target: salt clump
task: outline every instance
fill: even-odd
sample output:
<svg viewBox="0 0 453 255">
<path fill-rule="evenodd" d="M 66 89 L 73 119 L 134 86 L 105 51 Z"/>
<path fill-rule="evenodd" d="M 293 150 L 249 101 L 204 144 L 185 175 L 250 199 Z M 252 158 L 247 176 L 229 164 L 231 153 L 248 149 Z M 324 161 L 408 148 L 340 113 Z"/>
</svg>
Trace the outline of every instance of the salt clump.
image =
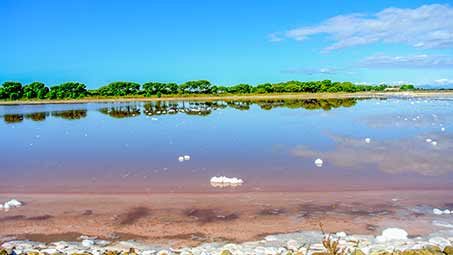
<svg viewBox="0 0 453 255">
<path fill-rule="evenodd" d="M 442 210 L 438 209 L 439 208 L 434 208 L 433 210 L 433 214 L 438 215 L 442 215 L 443 214 Z"/>
<path fill-rule="evenodd" d="M 215 187 L 220 187 L 235 186 L 239 186 L 243 184 L 243 180 L 235 177 L 231 178 L 224 176 L 215 176 L 210 179 L 210 181 L 211 185 Z"/>
<path fill-rule="evenodd" d="M 192 158 L 188 155 L 184 155 L 184 160 L 188 161 L 189 160 Z"/>
<path fill-rule="evenodd" d="M 184 157 L 183 156 L 179 156 L 178 159 L 179 162 L 183 162 L 184 161 Z"/>
<path fill-rule="evenodd" d="M 371 141 L 371 139 L 369 138 L 365 138 L 365 141 L 368 145 Z"/>
<path fill-rule="evenodd" d="M 391 241 L 396 240 L 406 240 L 408 235 L 408 234 L 404 229 L 396 228 L 388 228 L 384 230 L 381 235 L 376 237 L 376 241 L 379 242 Z"/>
<path fill-rule="evenodd" d="M 314 162 L 317 167 L 322 167 L 323 163 L 323 160 L 319 158 L 314 161 Z"/>
<path fill-rule="evenodd" d="M 425 140 L 427 143 L 431 143 L 432 141 L 432 139 L 428 138 Z"/>
</svg>

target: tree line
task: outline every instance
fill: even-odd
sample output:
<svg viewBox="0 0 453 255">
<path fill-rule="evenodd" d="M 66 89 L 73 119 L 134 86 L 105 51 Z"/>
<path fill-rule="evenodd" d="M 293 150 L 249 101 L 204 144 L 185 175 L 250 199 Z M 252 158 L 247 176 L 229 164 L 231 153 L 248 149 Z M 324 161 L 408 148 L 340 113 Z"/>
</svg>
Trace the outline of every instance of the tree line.
<svg viewBox="0 0 453 255">
<path fill-rule="evenodd" d="M 3 83 L 0 89 L 0 99 L 14 100 L 27 99 L 76 99 L 86 97 L 108 97 L 143 96 L 147 97 L 167 95 L 202 94 L 210 95 L 233 94 L 255 94 L 278 93 L 320 93 L 325 92 L 329 93 L 344 92 L 384 91 L 388 88 L 396 87 L 383 84 L 375 86 L 371 85 L 360 85 L 349 82 L 332 82 L 331 80 L 315 81 L 291 81 L 276 83 L 265 83 L 254 86 L 249 84 L 240 84 L 232 86 L 217 86 L 206 80 L 199 80 L 195 81 L 188 81 L 182 84 L 172 83 L 150 82 L 141 84 L 133 82 L 117 81 L 93 90 L 88 90 L 85 84 L 77 82 L 67 82 L 59 85 L 48 87 L 43 83 L 39 82 L 34 82 L 23 86 L 20 82 L 7 81 Z M 399 89 L 404 91 L 417 89 L 413 85 L 409 84 L 398 86 Z"/>
</svg>

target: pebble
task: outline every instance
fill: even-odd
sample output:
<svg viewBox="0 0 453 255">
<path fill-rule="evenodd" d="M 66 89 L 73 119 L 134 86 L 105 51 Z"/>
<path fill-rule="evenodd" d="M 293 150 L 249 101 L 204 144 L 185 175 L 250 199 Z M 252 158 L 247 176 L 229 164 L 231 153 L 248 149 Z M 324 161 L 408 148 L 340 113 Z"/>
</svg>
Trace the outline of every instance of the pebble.
<svg viewBox="0 0 453 255">
<path fill-rule="evenodd" d="M 86 239 L 82 241 L 82 246 L 86 247 L 90 247 L 94 245 L 95 245 L 95 241 L 94 240 Z"/>
</svg>

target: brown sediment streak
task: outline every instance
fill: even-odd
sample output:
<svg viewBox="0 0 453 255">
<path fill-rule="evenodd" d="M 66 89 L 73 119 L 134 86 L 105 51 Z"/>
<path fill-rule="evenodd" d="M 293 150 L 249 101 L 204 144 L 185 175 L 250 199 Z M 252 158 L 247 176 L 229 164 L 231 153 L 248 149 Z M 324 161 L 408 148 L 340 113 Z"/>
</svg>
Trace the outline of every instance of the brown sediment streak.
<svg viewBox="0 0 453 255">
<path fill-rule="evenodd" d="M 142 218 L 144 218 L 150 215 L 150 211 L 148 208 L 144 207 L 137 207 L 129 210 L 129 211 L 118 216 L 120 226 L 121 225 L 128 225 L 132 224 L 136 222 Z"/>
</svg>

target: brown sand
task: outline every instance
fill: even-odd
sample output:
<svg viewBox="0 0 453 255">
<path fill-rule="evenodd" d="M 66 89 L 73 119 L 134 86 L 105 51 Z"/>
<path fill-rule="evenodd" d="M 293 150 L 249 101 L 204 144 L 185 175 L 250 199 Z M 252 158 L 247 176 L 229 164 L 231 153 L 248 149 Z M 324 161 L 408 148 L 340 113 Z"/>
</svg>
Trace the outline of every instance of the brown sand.
<svg viewBox="0 0 453 255">
<path fill-rule="evenodd" d="M 453 191 L 365 191 L 359 192 L 253 193 L 203 194 L 144 194 L 112 195 L 90 194 L 0 194 L 0 202 L 14 197 L 25 202 L 25 206 L 0 213 L 0 237 L 14 236 L 39 241 L 73 240 L 82 235 L 92 235 L 108 239 L 133 239 L 145 242 L 170 244 L 174 246 L 191 245 L 207 241 L 230 241 L 239 242 L 258 239 L 268 234 L 292 232 L 306 230 L 319 230 L 319 223 L 323 224 L 326 231 L 345 231 L 349 233 L 377 234 L 385 227 L 403 227 L 412 235 L 427 234 L 437 229 L 432 224 L 432 214 L 423 214 L 412 212 L 407 209 L 420 204 L 442 207 L 453 202 Z M 398 201 L 391 200 L 398 197 Z"/>
</svg>

